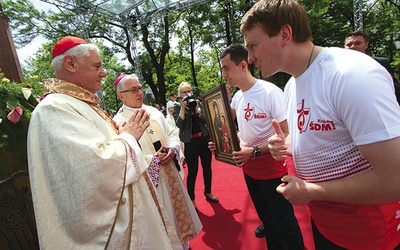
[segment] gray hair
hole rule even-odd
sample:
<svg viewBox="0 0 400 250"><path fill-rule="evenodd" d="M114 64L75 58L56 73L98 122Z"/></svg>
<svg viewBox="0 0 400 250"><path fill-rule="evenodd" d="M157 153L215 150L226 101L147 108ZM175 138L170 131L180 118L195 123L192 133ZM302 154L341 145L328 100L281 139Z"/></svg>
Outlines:
<svg viewBox="0 0 400 250"><path fill-rule="evenodd" d="M124 76L120 81L117 86L117 88L116 89L118 94L121 91L125 90L125 86L128 81L131 80L136 80L140 83L139 77L135 74L131 74Z"/></svg>
<svg viewBox="0 0 400 250"><path fill-rule="evenodd" d="M99 48L94 44L81 44L71 48L63 53L59 55L54 58L53 59L51 63L52 67L56 70L61 69L65 55L71 55L75 57L79 62L81 60L80 59L84 57L89 56L90 51L95 51L100 54Z"/></svg>

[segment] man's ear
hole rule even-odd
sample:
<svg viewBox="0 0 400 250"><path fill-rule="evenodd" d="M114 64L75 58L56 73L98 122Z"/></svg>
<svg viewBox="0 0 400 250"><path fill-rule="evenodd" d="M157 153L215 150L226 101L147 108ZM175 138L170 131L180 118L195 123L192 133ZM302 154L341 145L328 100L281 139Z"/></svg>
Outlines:
<svg viewBox="0 0 400 250"><path fill-rule="evenodd" d="M283 25L280 31L280 33L282 44L284 47L292 41L292 29L290 25L286 24L284 25Z"/></svg>
<svg viewBox="0 0 400 250"><path fill-rule="evenodd" d="M246 61L241 61L240 63L242 71L243 70L248 69L248 63Z"/></svg>
<svg viewBox="0 0 400 250"><path fill-rule="evenodd" d="M120 93L117 93L118 98L123 102L124 102L124 95Z"/></svg>
<svg viewBox="0 0 400 250"><path fill-rule="evenodd" d="M65 67L67 70L72 72L76 71L76 62L74 57L70 55L65 55L63 61L63 63Z"/></svg>

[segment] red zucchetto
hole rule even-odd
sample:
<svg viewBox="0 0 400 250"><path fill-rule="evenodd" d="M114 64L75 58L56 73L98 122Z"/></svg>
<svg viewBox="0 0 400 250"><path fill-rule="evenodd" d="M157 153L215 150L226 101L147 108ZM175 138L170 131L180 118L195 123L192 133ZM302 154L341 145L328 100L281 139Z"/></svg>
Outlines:
<svg viewBox="0 0 400 250"><path fill-rule="evenodd" d="M54 46L52 52L52 58L54 58L57 56L62 54L73 47L82 44L87 44L88 42L81 38L72 36L68 36L61 38Z"/></svg>

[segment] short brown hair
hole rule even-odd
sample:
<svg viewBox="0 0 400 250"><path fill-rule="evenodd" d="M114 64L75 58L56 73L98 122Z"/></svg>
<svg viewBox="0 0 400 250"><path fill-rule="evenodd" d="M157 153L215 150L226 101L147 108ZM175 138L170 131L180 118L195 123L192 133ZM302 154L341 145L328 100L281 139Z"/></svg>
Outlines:
<svg viewBox="0 0 400 250"><path fill-rule="evenodd" d="M243 32L251 29L258 25L267 33L269 37L277 36L283 26L288 25L291 27L293 41L297 43L302 43L312 39L312 34L307 13L299 3L295 0L260 0L245 14L241 21L240 31Z"/></svg>
<svg viewBox="0 0 400 250"><path fill-rule="evenodd" d="M346 43L347 38L353 36L362 36L368 44L369 40L369 38L367 34L365 32L358 30L359 31L350 32L346 35L345 40Z"/></svg>
<svg viewBox="0 0 400 250"><path fill-rule="evenodd" d="M246 48L243 45L234 43L234 44L229 45L221 54L219 59L223 59L225 56L230 55L230 59L236 64L234 65L238 65L243 61L245 61L247 63L248 56L248 52Z"/></svg>

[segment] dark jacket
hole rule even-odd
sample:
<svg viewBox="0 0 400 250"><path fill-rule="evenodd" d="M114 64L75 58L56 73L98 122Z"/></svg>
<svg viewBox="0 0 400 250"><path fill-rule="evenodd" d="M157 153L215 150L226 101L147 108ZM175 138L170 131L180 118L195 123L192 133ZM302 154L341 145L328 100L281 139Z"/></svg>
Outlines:
<svg viewBox="0 0 400 250"><path fill-rule="evenodd" d="M190 108L186 108L185 113L185 118L186 119L182 120L179 115L181 106L178 102L174 106L174 110L173 114L176 124L179 129L179 133L180 141L184 142L185 143L190 142L190 136L192 133L192 112L188 109ZM209 132L208 128L206 124L206 119L203 108L202 103L198 100L198 104L201 110L200 115L200 116L193 114L203 134L203 136L208 136Z"/></svg>
<svg viewBox="0 0 400 250"><path fill-rule="evenodd" d="M384 66L389 73L392 77L395 90L395 93L397 101L399 104L400 106L400 84L398 80L394 77L394 71L390 64L390 62L389 58L385 57L372 57L383 66Z"/></svg>

